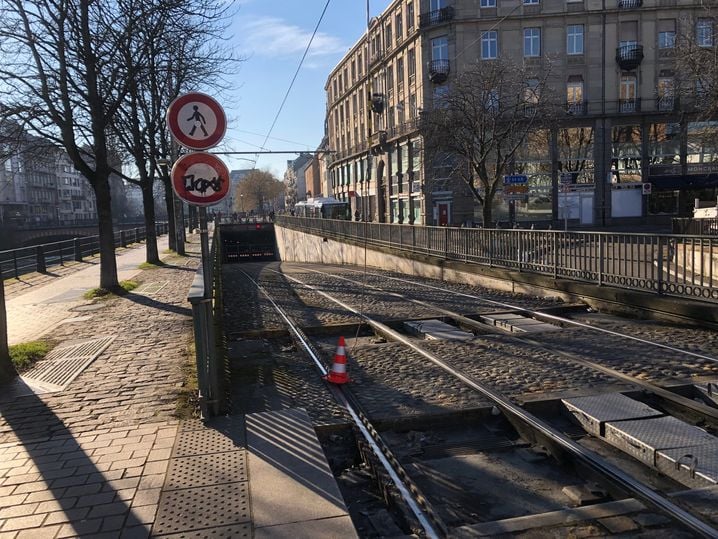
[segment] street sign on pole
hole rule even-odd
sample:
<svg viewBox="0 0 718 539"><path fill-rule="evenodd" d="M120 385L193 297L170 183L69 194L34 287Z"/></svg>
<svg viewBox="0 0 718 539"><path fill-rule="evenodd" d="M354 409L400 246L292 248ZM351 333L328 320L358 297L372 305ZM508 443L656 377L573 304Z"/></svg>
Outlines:
<svg viewBox="0 0 718 539"><path fill-rule="evenodd" d="M503 178L503 196L505 200L525 200L529 194L528 177L525 175L505 175Z"/></svg>
<svg viewBox="0 0 718 539"><path fill-rule="evenodd" d="M196 152L184 156L175 162L171 175L172 187L179 198L192 205L203 206L210 206L218 203L227 196L230 187L229 172L225 164L214 155L202 152Z"/></svg>
<svg viewBox="0 0 718 539"><path fill-rule="evenodd" d="M196 92L180 95L168 106L166 120L171 134L178 143L191 150L206 150L215 146L220 142L226 132L226 117L223 109L219 103L210 96Z"/></svg>

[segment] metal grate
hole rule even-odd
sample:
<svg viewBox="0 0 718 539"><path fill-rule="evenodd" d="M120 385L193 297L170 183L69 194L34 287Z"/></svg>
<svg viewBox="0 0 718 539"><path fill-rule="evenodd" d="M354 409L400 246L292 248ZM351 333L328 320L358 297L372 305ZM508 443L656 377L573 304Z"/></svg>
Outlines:
<svg viewBox="0 0 718 539"><path fill-rule="evenodd" d="M213 528L202 530L194 530L190 532L185 532L160 535L164 539L224 539L247 538L252 538L252 533L251 524L240 524L236 525ZM160 537L155 532L154 537Z"/></svg>
<svg viewBox="0 0 718 539"><path fill-rule="evenodd" d="M248 482L217 485L215 486L175 490L163 492L159 507L156 521L152 531L153 536L164 534L200 530L211 527L234 525L250 521ZM193 532L191 537L197 537Z"/></svg>
<svg viewBox="0 0 718 539"><path fill-rule="evenodd" d="M162 281L158 282L152 282L144 284L138 288L132 291L132 293L142 295L154 295L158 293L165 287L169 284L169 281Z"/></svg>
<svg viewBox="0 0 718 539"><path fill-rule="evenodd" d="M35 393L55 392L63 390L109 346L117 336L109 336L70 345L61 345L52 350L44 360L38 363L21 377L30 386L36 388Z"/></svg>
<svg viewBox="0 0 718 539"><path fill-rule="evenodd" d="M246 455L244 451L232 451L228 452L171 459L170 466L165 486L165 490L170 490L194 487L200 487L248 480L246 470Z"/></svg>

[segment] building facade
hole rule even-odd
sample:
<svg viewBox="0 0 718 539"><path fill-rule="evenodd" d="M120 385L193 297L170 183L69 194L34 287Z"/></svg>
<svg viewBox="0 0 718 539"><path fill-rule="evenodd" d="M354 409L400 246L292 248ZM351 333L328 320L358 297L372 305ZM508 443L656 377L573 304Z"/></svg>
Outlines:
<svg viewBox="0 0 718 539"><path fill-rule="evenodd" d="M327 176L334 196L348 201L368 219L386 222L449 225L480 220L480 209L462 183L426 162L417 119L452 90L452 79L478 63L508 60L537 71L551 67L550 90L562 103L562 113L553 127L527 137L527 146L516 158L515 171L528 176L529 196L515 203L517 220L548 221L566 218L585 225L602 225L626 219L640 223L689 213L695 198L715 200L718 183L718 124L700 119L685 84L677 79L676 50L680 33L692 36L699 47L715 47L714 22L698 1L688 0L394 0L382 14L370 22L368 30L330 74L326 84L328 145ZM494 213L498 219L508 214L508 204L500 202Z"/></svg>

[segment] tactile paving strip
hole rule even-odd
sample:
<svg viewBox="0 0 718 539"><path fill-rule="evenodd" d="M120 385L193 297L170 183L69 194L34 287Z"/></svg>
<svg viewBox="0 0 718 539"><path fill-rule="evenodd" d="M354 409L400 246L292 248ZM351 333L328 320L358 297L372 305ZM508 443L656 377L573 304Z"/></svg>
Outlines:
<svg viewBox="0 0 718 539"><path fill-rule="evenodd" d="M147 283L132 291L132 293L142 295L153 295L158 293L165 287L169 284L169 281L161 281L159 282L155 282Z"/></svg>
<svg viewBox="0 0 718 539"><path fill-rule="evenodd" d="M45 359L39 362L31 369L24 374L22 378L30 385L37 383L42 387L47 387L47 391L60 391L64 389L108 347L116 337L110 336L65 346L61 345L52 350Z"/></svg>
<svg viewBox="0 0 718 539"><path fill-rule="evenodd" d="M217 539L252 538L252 532L251 524L241 524L237 525L212 528L204 530L194 530L190 532L176 533L159 535L154 533L154 537L161 537L164 539Z"/></svg>
<svg viewBox="0 0 718 539"><path fill-rule="evenodd" d="M245 448L246 446L244 433L239 429L216 430L210 427L197 430L180 431L174 450L173 457L178 458L179 457L231 451Z"/></svg>
<svg viewBox="0 0 718 539"><path fill-rule="evenodd" d="M168 490L215 485L226 483L248 481L245 451L231 451L229 452L172 459L164 488Z"/></svg>
<svg viewBox="0 0 718 539"><path fill-rule="evenodd" d="M201 530L212 527L225 526L244 523L251 521L249 506L248 482L225 484L207 487L184 489L163 492L158 511L157 517L152 532L153 536L164 534ZM193 531L190 537L197 537Z"/></svg>

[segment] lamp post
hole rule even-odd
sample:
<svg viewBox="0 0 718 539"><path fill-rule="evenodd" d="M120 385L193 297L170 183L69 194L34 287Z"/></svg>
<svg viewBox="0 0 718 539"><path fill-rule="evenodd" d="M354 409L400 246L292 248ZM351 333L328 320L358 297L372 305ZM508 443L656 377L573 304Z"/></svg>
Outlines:
<svg viewBox="0 0 718 539"><path fill-rule="evenodd" d="M244 213L244 195L242 194L240 194L240 201L241 211L243 215ZM243 217L245 217L244 214Z"/></svg>
<svg viewBox="0 0 718 539"><path fill-rule="evenodd" d="M174 223L169 224L174 226L175 234L175 252L180 255L184 255L185 253L182 203L172 190L172 197L174 213ZM169 171L171 162L167 159L162 158L157 160L157 164L161 169L163 176L163 180L166 187L171 189L171 184L169 176Z"/></svg>

